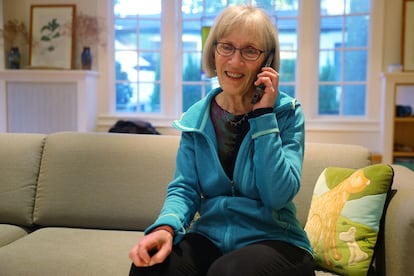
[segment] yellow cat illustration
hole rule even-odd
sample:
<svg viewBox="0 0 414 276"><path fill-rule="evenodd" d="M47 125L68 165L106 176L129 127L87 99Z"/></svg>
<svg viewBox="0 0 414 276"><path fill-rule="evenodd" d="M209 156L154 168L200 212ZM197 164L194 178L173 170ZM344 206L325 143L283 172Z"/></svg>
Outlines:
<svg viewBox="0 0 414 276"><path fill-rule="evenodd" d="M329 258L329 252L335 260L339 260L343 257L338 250L336 240L336 227L337 221L345 204L348 199L350 194L361 192L369 185L370 181L369 179L365 177L363 170L357 170L350 176L337 185L336 187L313 199L310 209L307 222L305 229L309 237L312 246L315 250L320 242L323 251L324 261L328 266L332 266L332 263Z"/></svg>

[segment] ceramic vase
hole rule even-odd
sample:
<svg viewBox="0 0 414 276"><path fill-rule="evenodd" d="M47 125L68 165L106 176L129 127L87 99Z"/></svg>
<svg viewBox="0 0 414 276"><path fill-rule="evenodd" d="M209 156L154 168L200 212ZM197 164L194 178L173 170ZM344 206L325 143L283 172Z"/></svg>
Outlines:
<svg viewBox="0 0 414 276"><path fill-rule="evenodd" d="M12 47L10 53L9 51L8 60L9 68L12 69L20 69L20 62L21 56L19 50L20 49L16 47Z"/></svg>
<svg viewBox="0 0 414 276"><path fill-rule="evenodd" d="M83 50L81 55L81 59L82 69L87 70L91 70L92 66L92 56L91 52L90 47L83 47Z"/></svg>

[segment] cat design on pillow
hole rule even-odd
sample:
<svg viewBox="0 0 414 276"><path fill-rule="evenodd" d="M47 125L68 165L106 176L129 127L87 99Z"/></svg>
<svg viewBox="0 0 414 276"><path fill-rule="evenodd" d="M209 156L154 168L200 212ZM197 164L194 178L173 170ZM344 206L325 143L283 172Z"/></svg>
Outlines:
<svg viewBox="0 0 414 276"><path fill-rule="evenodd" d="M358 193L362 191L370 184L370 180L365 176L364 171L361 169L356 171L351 175L340 183L335 187L319 196L314 198L311 205L305 230L308 234L312 246L315 250L321 242L323 254L323 259L327 266L332 266L330 255L337 261L342 259L342 255L337 248L336 233L336 227L338 219L348 199L351 194Z"/></svg>

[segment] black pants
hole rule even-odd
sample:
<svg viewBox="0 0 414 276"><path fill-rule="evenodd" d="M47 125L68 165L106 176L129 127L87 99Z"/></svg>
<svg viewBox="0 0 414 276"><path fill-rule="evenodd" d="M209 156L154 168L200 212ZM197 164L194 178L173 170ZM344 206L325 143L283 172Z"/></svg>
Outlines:
<svg viewBox="0 0 414 276"><path fill-rule="evenodd" d="M220 251L213 243L203 236L195 234L187 234L180 243L174 246L171 254L163 263L148 267L136 267L133 263L129 275L152 276L158 275L191 276L207 275L212 276L228 276L232 275L255 276L264 275L303 276L314 275L314 262L312 256L306 251L281 241L264 241L250 245L223 255Z"/></svg>

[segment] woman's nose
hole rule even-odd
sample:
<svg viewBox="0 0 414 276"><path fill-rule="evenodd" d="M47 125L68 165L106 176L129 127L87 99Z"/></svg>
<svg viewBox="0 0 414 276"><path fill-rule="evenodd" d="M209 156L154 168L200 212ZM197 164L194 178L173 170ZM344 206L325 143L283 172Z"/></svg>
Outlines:
<svg viewBox="0 0 414 276"><path fill-rule="evenodd" d="M242 58L241 53L239 49L235 49L234 53L231 55L229 61L241 63L244 63L244 59Z"/></svg>

